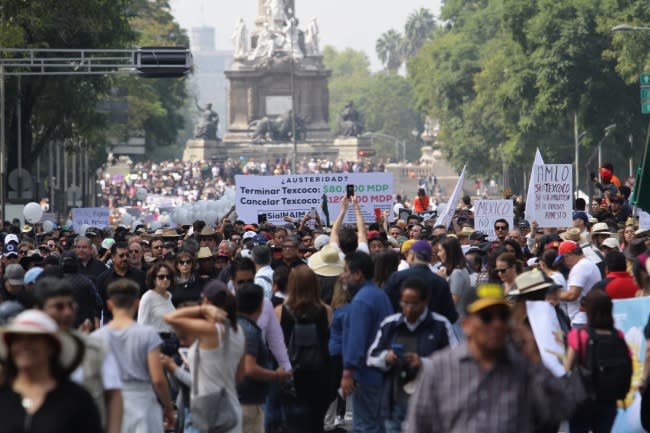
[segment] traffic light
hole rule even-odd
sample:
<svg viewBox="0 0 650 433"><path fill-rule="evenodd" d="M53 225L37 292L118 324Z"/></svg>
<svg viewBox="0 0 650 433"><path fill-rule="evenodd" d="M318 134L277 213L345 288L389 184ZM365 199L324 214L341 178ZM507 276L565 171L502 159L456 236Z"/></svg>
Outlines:
<svg viewBox="0 0 650 433"><path fill-rule="evenodd" d="M357 152L357 156L362 158L366 157L372 157L376 156L376 150L374 149L358 149Z"/></svg>
<svg viewBox="0 0 650 433"><path fill-rule="evenodd" d="M193 62L191 53L189 49L182 47L143 47L136 50L133 61L135 68L141 76L149 78L178 78L188 73L192 69Z"/></svg>

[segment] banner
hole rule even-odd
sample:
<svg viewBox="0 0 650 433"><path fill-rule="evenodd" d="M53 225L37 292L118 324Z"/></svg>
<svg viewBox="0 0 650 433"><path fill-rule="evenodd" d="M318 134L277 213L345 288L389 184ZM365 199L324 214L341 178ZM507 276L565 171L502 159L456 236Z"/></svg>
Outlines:
<svg viewBox="0 0 650 433"><path fill-rule="evenodd" d="M496 240L496 236L494 228L494 223L499 219L504 219L508 222L509 228L513 227L513 200L476 200L474 203L474 207L473 211L474 215L474 229L482 232L488 235L488 239L492 241Z"/></svg>
<svg viewBox="0 0 650 433"><path fill-rule="evenodd" d="M639 219L639 228L642 229L650 229L650 214L638 208L637 207L637 212Z"/></svg>
<svg viewBox="0 0 650 433"><path fill-rule="evenodd" d="M625 410L619 401L619 411L612 430L613 433L645 433L640 423L640 412L641 398L638 389L642 375L646 342L643 331L648 319L648 314L650 310L650 297L637 297L637 298L617 300L613 300L613 311L616 328L622 331L632 354L633 366L633 372L631 388L625 400Z"/></svg>
<svg viewBox="0 0 650 433"><path fill-rule="evenodd" d="M457 182L457 183L444 211L439 215L436 221L434 226L443 225L448 228L450 225L462 193L462 190L464 183L465 166L462 171Z"/></svg>
<svg viewBox="0 0 650 433"><path fill-rule="evenodd" d="M573 192L572 168L572 164L543 164L535 167L534 174L532 180L534 188L534 215L539 227L571 227L572 223L573 205L572 190Z"/></svg>
<svg viewBox="0 0 650 433"><path fill-rule="evenodd" d="M563 360L565 355L565 349L563 337L556 311L550 303L545 301L526 301L527 314L543 364L557 377L563 376L566 372L563 364Z"/></svg>
<svg viewBox="0 0 650 433"><path fill-rule="evenodd" d="M533 204L535 200L535 192L533 179L534 179L536 167L544 164L540 151L536 149L533 165L531 169L531 174L529 179L529 183L527 193L525 212L525 219L530 222L536 220L535 215Z"/></svg>
<svg viewBox="0 0 650 433"><path fill-rule="evenodd" d="M258 223L259 219L265 217L268 222L278 225L286 223L287 219L301 219L313 209L319 214L322 225L326 224L323 208L323 197L325 200L332 224L340 211L340 202L346 195L346 185L354 185L356 195L359 201L365 223L375 223L375 209L380 209L381 213L387 210L392 214L393 202L393 173L374 173L308 174L276 176L249 176L239 175L235 176L236 194L236 211L240 219L247 223ZM355 223L355 216L350 204L344 223Z"/></svg>
<svg viewBox="0 0 650 433"><path fill-rule="evenodd" d="M109 220L110 208L72 208L72 219L73 229L76 231L80 230L83 225L87 225L89 227L103 228L109 225Z"/></svg>

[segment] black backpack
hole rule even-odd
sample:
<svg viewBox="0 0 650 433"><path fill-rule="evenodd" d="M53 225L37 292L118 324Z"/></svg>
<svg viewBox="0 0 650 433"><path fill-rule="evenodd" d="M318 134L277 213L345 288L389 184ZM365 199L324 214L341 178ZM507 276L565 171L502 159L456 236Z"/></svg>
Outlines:
<svg viewBox="0 0 650 433"><path fill-rule="evenodd" d="M325 366L325 352L320 342L317 325L316 321L296 317L286 304L284 308L290 315L293 319L294 323L289 339L287 348L290 361L294 370L301 371L317 371L322 370Z"/></svg>
<svg viewBox="0 0 650 433"><path fill-rule="evenodd" d="M623 400L629 391L633 369L629 349L625 341L614 328L609 334L598 334L591 328L587 327L588 337L586 352L585 366L590 375L591 394L598 400Z"/></svg>

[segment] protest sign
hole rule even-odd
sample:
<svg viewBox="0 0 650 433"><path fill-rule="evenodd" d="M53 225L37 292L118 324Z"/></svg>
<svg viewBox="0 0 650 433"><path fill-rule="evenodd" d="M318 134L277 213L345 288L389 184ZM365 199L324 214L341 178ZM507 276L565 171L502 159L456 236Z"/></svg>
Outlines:
<svg viewBox="0 0 650 433"><path fill-rule="evenodd" d="M474 203L474 229L482 232L488 235L488 239L492 241L496 240L496 236L494 228L494 223L500 219L505 219L508 223L509 227L513 228L513 204L512 200L476 200Z"/></svg>
<svg viewBox="0 0 650 433"><path fill-rule="evenodd" d="M648 311L650 311L650 297L636 297L638 298L613 300L613 312L616 328L623 332L632 356L633 366L633 374L630 390L624 402L618 402L619 410L612 431L614 433L641 433L645 432L640 423L641 397L638 390L642 377L646 342L643 331L648 319Z"/></svg>
<svg viewBox="0 0 650 433"><path fill-rule="evenodd" d="M650 229L650 215L649 213L637 208L637 212L639 219L639 229Z"/></svg>
<svg viewBox="0 0 650 433"><path fill-rule="evenodd" d="M573 204L572 191L572 164L544 164L535 167L533 179L534 184L534 205L533 210L535 219L540 227L570 227L572 224Z"/></svg>
<svg viewBox="0 0 650 433"><path fill-rule="evenodd" d="M535 157L531 171L531 175L529 179L529 183L527 193L525 213L525 219L529 221L536 220L535 215L534 208L533 204L535 200L535 191L534 184L533 180L535 176L535 171L537 167L544 164L540 151L536 149Z"/></svg>
<svg viewBox="0 0 650 433"><path fill-rule="evenodd" d="M459 201L462 194L462 189L464 184L465 166L460 175L456 185L444 211L439 215L436 221L434 226L443 225L448 228L450 225Z"/></svg>
<svg viewBox="0 0 650 433"><path fill-rule="evenodd" d="M545 301L526 301L526 308L528 317L542 361L546 367L550 371L557 377L563 376L566 372L563 364L563 360L565 353L565 348L562 333L555 309L551 304Z"/></svg>
<svg viewBox="0 0 650 433"><path fill-rule="evenodd" d="M284 224L287 219L299 219L312 210L317 212L324 226L326 218L323 210L324 200L332 222L339 213L341 201L346 197L346 185L354 185L355 194L359 202L364 220L368 223L375 222L375 208L380 209L381 213L388 210L392 216L393 198L393 180L392 173L351 173L307 174L276 176L251 176L239 175L235 176L236 194L236 211L240 219L247 223L257 223L259 216L265 215L268 222L275 224ZM353 224L355 217L351 204L344 222Z"/></svg>
<svg viewBox="0 0 650 433"><path fill-rule="evenodd" d="M103 228L109 225L109 220L110 208L72 208L72 217L73 229L76 231L80 230L83 225L87 225L89 227Z"/></svg>

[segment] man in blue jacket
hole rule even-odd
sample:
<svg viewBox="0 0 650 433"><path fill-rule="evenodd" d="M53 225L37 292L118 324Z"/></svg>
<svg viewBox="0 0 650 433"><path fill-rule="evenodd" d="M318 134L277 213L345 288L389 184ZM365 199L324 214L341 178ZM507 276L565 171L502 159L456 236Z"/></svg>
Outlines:
<svg viewBox="0 0 650 433"><path fill-rule="evenodd" d="M443 315L453 324L458 318L458 314L452 298L449 286L446 280L432 272L429 265L432 259L433 251L430 241L420 240L413 244L407 254L406 260L410 266L409 268L392 274L387 281L384 288L393 306L394 312L401 311L399 304L401 284L408 278L416 277L422 280L428 288L428 307L430 311Z"/></svg>
<svg viewBox="0 0 650 433"><path fill-rule="evenodd" d="M379 416L381 400L381 393L383 374L381 370L367 365L367 353L383 320L392 313L392 307L386 294L372 282L374 267L369 255L358 251L347 255L341 279L344 288L349 291L352 299L343 323L343 332L342 351L344 368L341 380L341 387L344 397L352 395L354 411L353 420L353 433L383 433L383 423Z"/></svg>

